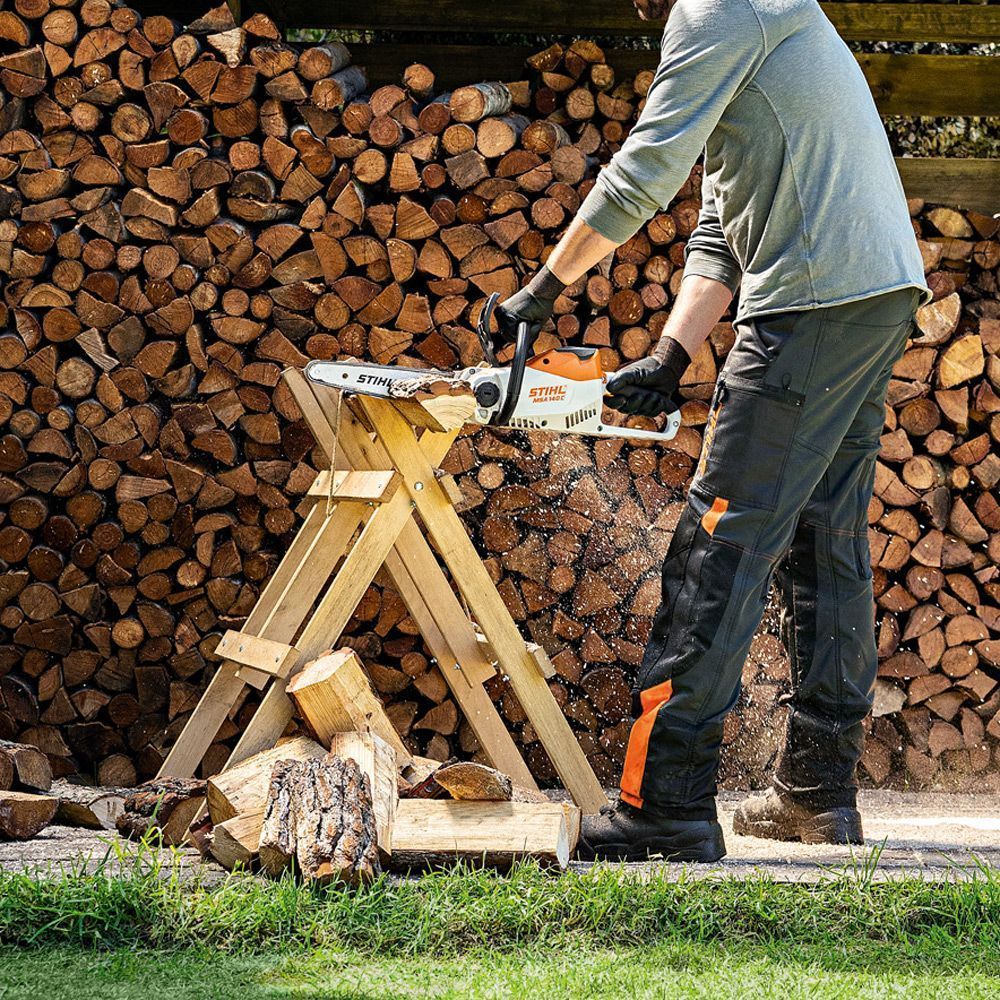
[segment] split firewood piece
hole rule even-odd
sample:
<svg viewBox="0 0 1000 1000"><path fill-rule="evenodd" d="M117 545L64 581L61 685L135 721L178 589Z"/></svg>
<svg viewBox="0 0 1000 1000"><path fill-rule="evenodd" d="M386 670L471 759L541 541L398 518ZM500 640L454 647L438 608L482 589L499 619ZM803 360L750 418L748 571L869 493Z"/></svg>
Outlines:
<svg viewBox="0 0 1000 1000"><path fill-rule="evenodd" d="M0 776L9 768L13 774L13 783L7 786L40 791L48 791L52 784L52 772L48 758L37 747L0 739Z"/></svg>
<svg viewBox="0 0 1000 1000"><path fill-rule="evenodd" d="M258 847L260 865L267 874L277 876L292 864L296 853L296 812L295 805L297 768L301 768L304 776L309 774L309 761L279 760L272 766L261 826Z"/></svg>
<svg viewBox="0 0 1000 1000"><path fill-rule="evenodd" d="M511 801L513 786L509 776L487 765L471 762L457 762L443 766L434 773L434 780L449 793L452 799L459 800L494 801Z"/></svg>
<svg viewBox="0 0 1000 1000"><path fill-rule="evenodd" d="M483 802L420 799L401 799L397 811L392 863L394 868L415 868L451 864L458 860L506 869L520 859L533 859L543 865L565 868L575 848L579 833L580 809L555 803Z"/></svg>
<svg viewBox="0 0 1000 1000"><path fill-rule="evenodd" d="M87 786L60 780L52 784L51 794L58 798L56 821L63 825L96 829L116 830L117 820L124 811L125 798L131 793L127 789Z"/></svg>
<svg viewBox="0 0 1000 1000"><path fill-rule="evenodd" d="M15 791L0 791L0 839L17 840L26 840L35 836L53 821L59 801L55 797Z"/></svg>
<svg viewBox="0 0 1000 1000"><path fill-rule="evenodd" d="M189 824L204 806L206 793L206 782L194 779L162 778L140 785L127 796L124 803L124 810L115 823L120 834L131 839L140 839L155 827L161 831L164 844L177 847L187 841Z"/></svg>
<svg viewBox="0 0 1000 1000"><path fill-rule="evenodd" d="M458 762L454 759L449 760L443 766L439 760L415 756L411 762L399 769L397 782L400 798L448 798L448 792L436 782L435 775L440 768Z"/></svg>
<svg viewBox="0 0 1000 1000"><path fill-rule="evenodd" d="M331 736L330 751L332 755L356 762L368 782L371 796L377 842L380 853L384 856L391 854L398 796L398 772L395 751L385 740L373 733L338 733Z"/></svg>
<svg viewBox="0 0 1000 1000"><path fill-rule="evenodd" d="M207 805L213 822L218 825L239 815L262 814L267 796L268 784L273 766L278 760L305 760L322 758L327 751L315 741L303 736L298 736L252 756L209 778L206 784Z"/></svg>
<svg viewBox="0 0 1000 1000"><path fill-rule="evenodd" d="M422 784L405 793L404 798L435 798L450 797L456 800L481 801L550 802L549 798L542 791L525 788L512 782L509 776L498 770L482 763L470 761L449 761L432 771Z"/></svg>
<svg viewBox="0 0 1000 1000"><path fill-rule="evenodd" d="M354 885L370 881L381 871L370 781L353 758L345 759L330 753L321 760L277 762L272 771L260 839L259 856L262 870L275 876L293 864L304 880L317 883L344 882Z"/></svg>
<svg viewBox="0 0 1000 1000"><path fill-rule="evenodd" d="M256 860L259 844L263 813L258 812L233 817L221 823L213 825L208 843L208 851L217 862L229 871L239 866L248 869L253 867Z"/></svg>
<svg viewBox="0 0 1000 1000"><path fill-rule="evenodd" d="M400 765L409 760L410 755L385 710L354 650L348 648L330 652L306 665L290 682L287 689L301 716L324 746L329 746L335 733L372 732L393 747Z"/></svg>

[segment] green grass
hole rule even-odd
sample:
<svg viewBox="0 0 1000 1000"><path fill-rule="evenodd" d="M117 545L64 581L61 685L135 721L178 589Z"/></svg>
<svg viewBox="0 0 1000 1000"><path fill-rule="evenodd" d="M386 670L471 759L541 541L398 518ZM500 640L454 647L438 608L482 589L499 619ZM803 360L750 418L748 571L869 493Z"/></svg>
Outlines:
<svg viewBox="0 0 1000 1000"><path fill-rule="evenodd" d="M647 997L764 998L864 998L905 997L945 999L997 997L1000 985L995 958L929 944L917 951L882 945L844 943L843 947L701 943L675 940L643 948L530 948L520 951L475 949L455 954L404 957L325 949L304 953L259 952L247 955L219 954L202 949L176 952L88 951L57 949L0 952L0 996L8 1000L78 1000L82 998L180 1000L275 1000L279 998L377 998L404 997L502 1000L506 998L634 998Z"/></svg>
<svg viewBox="0 0 1000 1000"><path fill-rule="evenodd" d="M388 997L803 997L994 997L1000 994L1000 873L986 868L934 884L915 878L874 880L876 858L811 885L778 883L765 878L704 880L608 867L556 875L526 864L507 875L463 869L406 880L383 879L361 890L307 888L288 877L274 883L238 874L213 887L183 881L178 870L144 850L115 876L110 869L27 875L0 873L0 998L171 998Z"/></svg>

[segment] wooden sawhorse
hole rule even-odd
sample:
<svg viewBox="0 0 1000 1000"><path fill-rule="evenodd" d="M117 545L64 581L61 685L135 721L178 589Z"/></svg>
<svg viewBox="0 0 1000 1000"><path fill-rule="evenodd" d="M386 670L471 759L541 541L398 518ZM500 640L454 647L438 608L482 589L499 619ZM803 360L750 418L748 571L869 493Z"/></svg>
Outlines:
<svg viewBox="0 0 1000 1000"><path fill-rule="evenodd" d="M228 631L217 646L222 662L161 768L160 776L191 777L227 717L238 708L249 685L265 691L260 704L226 763L228 767L274 745L292 718L293 706L285 690L287 680L301 667L335 645L367 588L383 566L412 617L491 764L528 789L537 787L510 734L482 684L499 668L507 677L565 787L585 812L595 812L607 801L600 785L546 681L552 670L543 651L525 642L468 536L437 469L460 430L414 425L415 405L357 396L358 413L340 405L336 391L311 385L299 370L288 369L283 374L331 470L319 474L308 495L312 504L299 531L239 632ZM428 539L432 542L475 619L473 624L452 588Z"/></svg>

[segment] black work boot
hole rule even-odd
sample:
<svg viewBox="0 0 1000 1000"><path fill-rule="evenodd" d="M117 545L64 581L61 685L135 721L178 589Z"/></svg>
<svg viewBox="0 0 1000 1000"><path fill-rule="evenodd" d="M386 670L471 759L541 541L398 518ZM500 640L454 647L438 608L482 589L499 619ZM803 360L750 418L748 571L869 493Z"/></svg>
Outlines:
<svg viewBox="0 0 1000 1000"><path fill-rule="evenodd" d="M762 793L751 796L743 801L737 809L733 821L733 832L738 835L785 841L799 841L806 844L864 844L864 838L860 813L856 808L848 806L824 808L811 808L770 787Z"/></svg>
<svg viewBox="0 0 1000 1000"><path fill-rule="evenodd" d="M672 861L715 862L725 856L726 850L721 827L715 819L676 819L639 809L619 800L612 805L605 806L598 815L583 816L577 858L586 861L605 860L644 861L650 858Z"/></svg>

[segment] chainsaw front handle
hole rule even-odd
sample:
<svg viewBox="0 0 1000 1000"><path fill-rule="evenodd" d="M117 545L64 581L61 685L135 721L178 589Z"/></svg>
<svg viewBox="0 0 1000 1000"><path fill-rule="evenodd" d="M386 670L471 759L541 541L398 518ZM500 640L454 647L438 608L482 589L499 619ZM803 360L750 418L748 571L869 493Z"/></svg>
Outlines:
<svg viewBox="0 0 1000 1000"><path fill-rule="evenodd" d="M510 366L510 373L505 396L494 422L503 425L507 423L516 408L532 343L529 321L521 321L517 328L514 353ZM498 366L492 340L492 320L499 301L499 293L492 293L488 298L480 314L477 331L486 361L493 366Z"/></svg>

